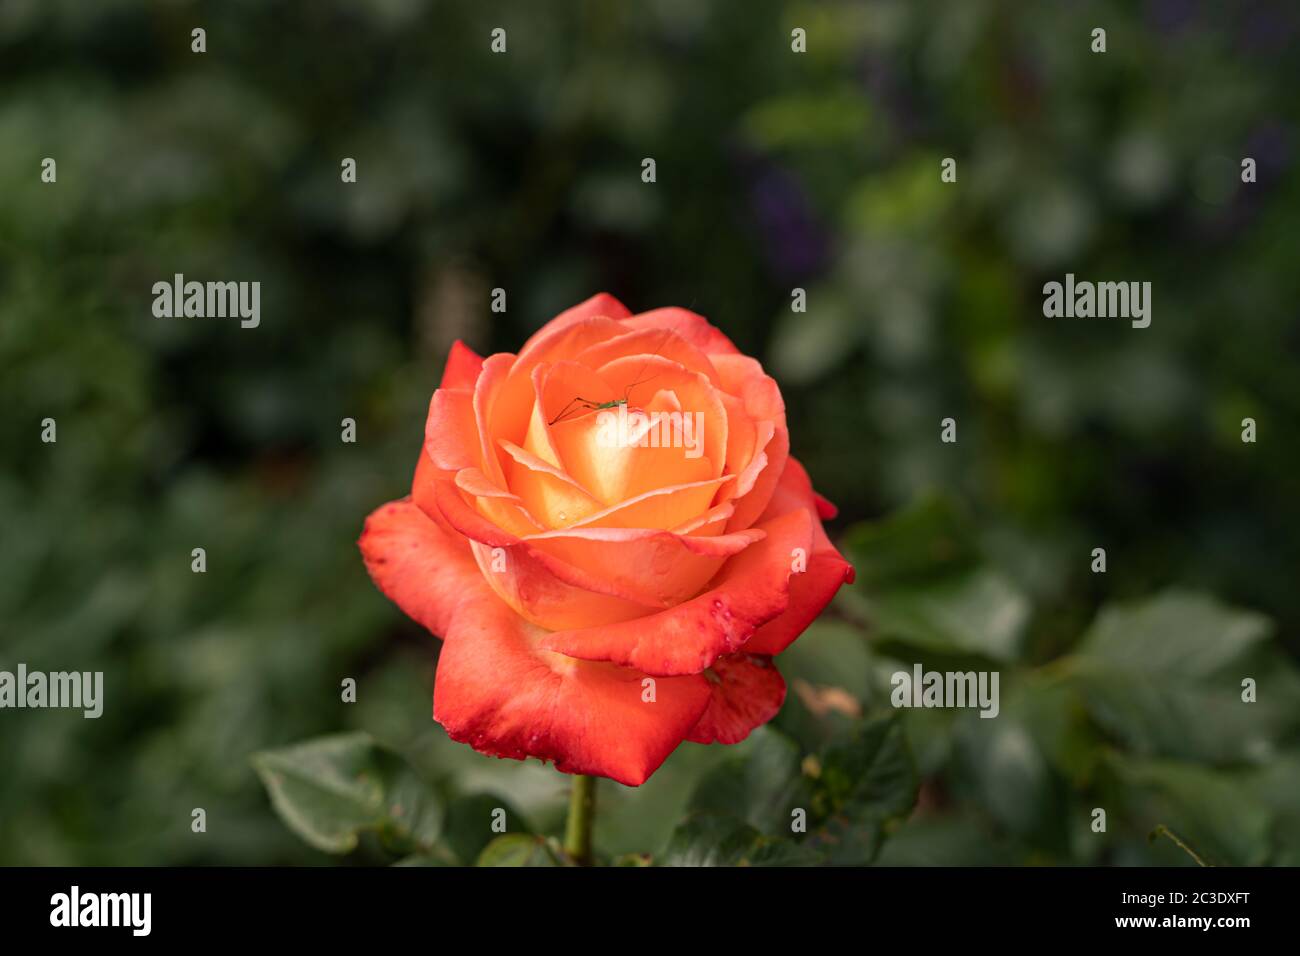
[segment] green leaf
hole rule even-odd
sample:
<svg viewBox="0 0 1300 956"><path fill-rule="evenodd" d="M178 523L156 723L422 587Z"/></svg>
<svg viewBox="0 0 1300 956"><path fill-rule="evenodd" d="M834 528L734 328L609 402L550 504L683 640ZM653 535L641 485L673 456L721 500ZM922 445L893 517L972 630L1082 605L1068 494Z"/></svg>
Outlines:
<svg viewBox="0 0 1300 956"><path fill-rule="evenodd" d="M708 813L692 815L674 832L662 861L665 866L794 866L815 864L819 858L815 852L786 838L765 836L753 827L730 816Z"/></svg>
<svg viewBox="0 0 1300 956"><path fill-rule="evenodd" d="M1071 707L1078 709L1073 694L1064 687L1024 683L1003 692L1000 714L994 719L985 719L976 714L964 713L955 726L954 735L959 757L950 787L976 804L1005 831L1061 853L1068 851L1070 813L1068 807L1069 789L1053 764L1053 750L1066 748L1071 730Z"/></svg>
<svg viewBox="0 0 1300 956"><path fill-rule="evenodd" d="M1215 770L1187 763L1140 760L1113 753L1108 762L1126 791L1122 795L1129 815L1144 834L1149 834L1162 824L1190 846L1210 865L1258 866L1265 862L1269 853L1273 817L1266 804L1249 790L1247 777L1243 773ZM1171 842L1155 844L1170 862L1183 862L1184 852Z"/></svg>
<svg viewBox="0 0 1300 956"><path fill-rule="evenodd" d="M1082 642L1078 654L1120 669L1161 673L1193 680L1211 677L1269 638L1272 629L1269 620L1259 613L1229 609L1210 596L1190 592L1174 590L1136 604L1104 609Z"/></svg>
<svg viewBox="0 0 1300 956"><path fill-rule="evenodd" d="M927 585L885 591L870 600L870 619L880 638L897 641L919 650L948 655L976 654L1003 662L1014 660L1020 654L1022 639L1030 610L1027 597L1003 574L987 566L935 580Z"/></svg>
<svg viewBox="0 0 1300 956"><path fill-rule="evenodd" d="M665 860L672 865L796 865L811 861L853 864L870 862L878 853L886 830L906 817L915 803L919 780L898 713L860 720L848 741L828 747L818 756L805 758L795 743L771 727L760 728L734 755L703 778L691 800L692 815L674 833ZM809 830L793 829L800 820Z"/></svg>
<svg viewBox="0 0 1300 956"><path fill-rule="evenodd" d="M458 797L450 802L447 808L443 842L449 851L463 864L472 865L496 836L491 826L499 816L498 811L504 811L507 830L529 833L532 828L510 802L492 793L481 793Z"/></svg>
<svg viewBox="0 0 1300 956"><path fill-rule="evenodd" d="M972 815L959 811L954 814L910 819L889 837L875 863L880 866L952 866L975 867L1010 866L1020 862L1007 844L995 839Z"/></svg>
<svg viewBox="0 0 1300 956"><path fill-rule="evenodd" d="M367 733L351 733L321 738L280 749L258 752L251 760L270 796L272 805L291 830L315 848L338 855L355 849L362 831L376 832L388 845L405 852L432 846L441 828L441 806L436 797L401 757L376 743Z"/></svg>
<svg viewBox="0 0 1300 956"><path fill-rule="evenodd" d="M1300 866L1300 760L1300 754L1292 752L1262 767L1252 775L1248 785L1249 793L1260 800L1274 815L1274 827L1271 840L1273 848L1268 861L1271 866Z"/></svg>
<svg viewBox="0 0 1300 956"><path fill-rule="evenodd" d="M820 90L815 94L797 92L762 100L744 115L741 124L747 136L766 150L838 145L857 141L870 125L870 102L851 86L840 89Z"/></svg>
<svg viewBox="0 0 1300 956"><path fill-rule="evenodd" d="M862 180L845 202L846 216L853 229L870 234L893 237L911 234L925 236L936 227L941 216L953 203L952 193L944 185L934 171L939 167L940 155L919 154L882 176L873 176Z"/></svg>
<svg viewBox="0 0 1300 956"><path fill-rule="evenodd" d="M820 826L808 836L807 844L824 854L826 862L838 864L863 864L871 862L879 852L887 830L900 824L910 813L915 804L919 785L915 764L903 731L903 723L898 713L864 719L850 742L829 748L822 756L813 799L813 809Z"/></svg>
<svg viewBox="0 0 1300 956"><path fill-rule="evenodd" d="M811 782L802 774L799 747L773 727L765 726L759 728L728 757L727 761L710 771L700 782L692 796L690 810L694 813L708 813L732 816L767 835L784 835L790 833L792 813L796 808L808 809L811 798Z"/></svg>
<svg viewBox="0 0 1300 956"><path fill-rule="evenodd" d="M687 816L692 795L706 774L733 756L734 747L718 745L679 748L646 782L635 788L604 781L598 785L596 818L593 835L594 846L606 858L617 858L625 854L658 853L665 847L679 823ZM547 832L557 832L564 824L565 805L558 805Z"/></svg>
<svg viewBox="0 0 1300 956"><path fill-rule="evenodd" d="M843 812L870 813L885 818L905 815L914 805L918 783L914 763L904 735L901 717L896 712L864 719L849 742L830 747L822 757L818 785L818 797L827 802L826 809L834 813Z"/></svg>
<svg viewBox="0 0 1300 956"><path fill-rule="evenodd" d="M877 639L934 655L965 657L976 655L1004 662L1018 657L1030 608L1026 596L1005 574L981 562L968 519L946 498L931 496L880 522L855 526L846 537L846 547L858 572L851 603L870 620Z"/></svg>
<svg viewBox="0 0 1300 956"><path fill-rule="evenodd" d="M448 854L443 852L440 848L435 847L433 852L422 852L409 855L392 864L394 867L407 868L438 868L462 865Z"/></svg>
<svg viewBox="0 0 1300 956"><path fill-rule="evenodd" d="M482 867L552 867L564 865L560 850L548 839L530 834L504 834L491 841L478 857L476 865Z"/></svg>
<svg viewBox="0 0 1300 956"><path fill-rule="evenodd" d="M788 683L801 680L815 687L835 687L860 700L867 699L883 689L882 700L888 701L889 675L897 662L883 661L873 654L860 629L842 621L822 618L813 622L794 644L782 652L780 659L781 670Z"/></svg>
<svg viewBox="0 0 1300 956"><path fill-rule="evenodd" d="M898 662L876 656L860 628L843 621L822 619L814 622L795 644L782 653L780 666L790 692L779 715L770 726L797 742L806 751L816 751L832 740L841 739L851 732L865 707L888 706L891 674L900 668Z"/></svg>
<svg viewBox="0 0 1300 956"><path fill-rule="evenodd" d="M1300 716L1300 681L1293 666L1270 644L1271 624L1262 614L1230 609L1208 596L1173 590L1141 603L1103 610L1073 656L1056 666L1081 688L1092 716L1103 728L1138 753L1223 763L1248 761L1261 763L1271 758L1280 740L1296 727ZM1249 676L1258 682L1258 702L1243 702L1241 681Z"/></svg>
<svg viewBox="0 0 1300 956"><path fill-rule="evenodd" d="M860 318L849 303L835 293L821 288L815 288L809 291L819 304L812 312L796 313L785 307L776 318L773 339L768 350L767 362L782 382L797 385L816 381L835 365L843 362L853 354L851 340L861 327Z"/></svg>
<svg viewBox="0 0 1300 956"><path fill-rule="evenodd" d="M925 582L939 575L968 569L977 563L978 556L972 544L974 532L969 520L948 497L927 495L905 509L878 521L857 524L846 533L843 543L855 567L857 588L868 593Z"/></svg>

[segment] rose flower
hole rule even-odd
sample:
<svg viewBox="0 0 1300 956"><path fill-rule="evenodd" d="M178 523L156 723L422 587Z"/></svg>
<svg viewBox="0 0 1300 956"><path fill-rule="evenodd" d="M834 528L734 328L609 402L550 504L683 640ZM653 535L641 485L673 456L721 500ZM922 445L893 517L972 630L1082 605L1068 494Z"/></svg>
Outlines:
<svg viewBox="0 0 1300 956"><path fill-rule="evenodd" d="M682 741L736 743L777 714L786 686L772 659L797 638L854 572L823 532L836 509L813 491L805 469L791 456L782 397L774 380L699 314L668 307L635 315L609 295L598 295L550 320L518 352L481 358L456 342L431 403L411 494L370 514L359 542L370 575L383 593L444 642L437 665L432 714L452 738L492 756L552 760L561 772L604 776L632 786L644 782Z"/></svg>

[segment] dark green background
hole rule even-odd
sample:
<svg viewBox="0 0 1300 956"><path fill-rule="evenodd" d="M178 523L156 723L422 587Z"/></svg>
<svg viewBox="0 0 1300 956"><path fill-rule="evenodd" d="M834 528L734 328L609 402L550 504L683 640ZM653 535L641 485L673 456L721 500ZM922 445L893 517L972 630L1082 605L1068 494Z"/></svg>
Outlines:
<svg viewBox="0 0 1300 956"><path fill-rule="evenodd" d="M107 711L97 722L59 711L0 712L0 863L254 863L327 861L278 822L248 760L251 752L342 729L363 729L403 751L445 792L497 791L548 832L557 829L566 782L549 768L490 760L449 742L429 717L435 643L371 587L353 543L370 508L405 493L448 343L509 352L555 312L604 289L637 310L676 304L704 313L780 381L796 453L842 513L831 529L859 564L861 580L786 657L792 692L777 726L808 750L847 731L848 717L812 714L805 694L841 686L872 713L887 702L888 673L915 660L1000 668L1004 715L907 714L907 733L924 781L918 810L885 847L885 862L1187 862L1173 843L1145 839L1162 822L1219 862L1300 862L1300 698L1292 664L1300 621L1300 439L1296 5L1284 2L1157 2L509 3L4 0L0 23L0 668L104 670ZM686 744L640 792L605 785L597 841L606 853L660 849L699 775L728 753ZM263 324L153 318L151 285L180 271L189 279L260 280ZM1064 276L1153 283L1153 324L1043 318L1041 286ZM1257 709L1236 702L1242 676L1261 681ZM1087 830L1095 806L1110 808L1108 834ZM508 54L489 53L489 30L507 28ZM939 443L940 419L958 420L958 444ZM1108 573L1089 573L1091 548L1107 548ZM342 157L357 159L359 182L339 183ZM345 676L359 680L358 704L338 700ZM488 310L492 287L508 290L507 314ZM191 808L207 809L208 833L190 833ZM1258 183L1239 182L1243 156L1258 161ZM338 440L342 417L357 419L357 444ZM808 54L790 52L792 28L808 30ZM45 416L58 420L58 444L38 440ZM207 53L190 53L192 27L207 28ZM1257 419L1259 442L1240 442L1242 417ZM945 156L958 159L958 183L939 182ZM45 156L58 160L57 185L38 179ZM1095 26L1108 29L1108 53L1089 51ZM808 290L807 314L790 312L792 288ZM209 571L191 574L190 548L202 546ZM657 183L640 182L645 156L657 159ZM1099 608L1127 607L1093 628ZM370 845L351 860L385 859Z"/></svg>

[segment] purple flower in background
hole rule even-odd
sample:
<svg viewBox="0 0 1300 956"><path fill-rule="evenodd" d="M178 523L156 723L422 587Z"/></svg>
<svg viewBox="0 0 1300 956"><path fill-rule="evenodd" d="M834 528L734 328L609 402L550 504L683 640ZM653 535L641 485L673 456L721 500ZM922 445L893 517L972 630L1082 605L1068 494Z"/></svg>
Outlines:
<svg viewBox="0 0 1300 956"><path fill-rule="evenodd" d="M1290 161L1292 151L1290 129L1282 123L1273 122L1253 130L1248 138L1245 155L1255 158L1260 173L1274 173L1286 168Z"/></svg>
<svg viewBox="0 0 1300 956"><path fill-rule="evenodd" d="M924 110L919 108L909 83L892 60L873 52L859 55L856 71L861 85L869 95L874 105L888 117L893 128L905 139L915 139L922 134Z"/></svg>
<svg viewBox="0 0 1300 956"><path fill-rule="evenodd" d="M758 228L758 237L771 269L780 280L787 281L810 276L822 271L828 256L829 238L823 224L819 222L803 184L794 173L763 157L749 156L740 160L749 181L749 206Z"/></svg>
<svg viewBox="0 0 1300 956"><path fill-rule="evenodd" d="M1153 29L1167 35L1174 35L1183 31L1201 12L1198 0L1148 0L1146 7L1146 19Z"/></svg>
<svg viewBox="0 0 1300 956"><path fill-rule="evenodd" d="M1234 14L1239 17L1237 39L1239 48L1245 53L1279 55L1289 49L1296 32L1297 21L1294 8L1294 0L1286 0L1285 3L1260 2L1253 5L1241 4L1246 9L1234 8Z"/></svg>

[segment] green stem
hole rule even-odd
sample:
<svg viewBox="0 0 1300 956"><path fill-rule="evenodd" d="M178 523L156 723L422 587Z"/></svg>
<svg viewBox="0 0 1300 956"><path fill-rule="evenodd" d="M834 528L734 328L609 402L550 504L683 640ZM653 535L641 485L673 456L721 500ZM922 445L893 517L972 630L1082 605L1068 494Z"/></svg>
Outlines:
<svg viewBox="0 0 1300 956"><path fill-rule="evenodd" d="M1184 851L1201 867L1210 867L1207 863L1188 845L1175 833L1163 824L1158 824L1149 836L1149 840L1153 842L1160 836L1166 836Z"/></svg>
<svg viewBox="0 0 1300 956"><path fill-rule="evenodd" d="M574 775L567 820L564 847L566 853L577 865L589 865L592 857L592 832L595 816L595 791L597 778L583 775Z"/></svg>

